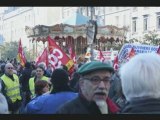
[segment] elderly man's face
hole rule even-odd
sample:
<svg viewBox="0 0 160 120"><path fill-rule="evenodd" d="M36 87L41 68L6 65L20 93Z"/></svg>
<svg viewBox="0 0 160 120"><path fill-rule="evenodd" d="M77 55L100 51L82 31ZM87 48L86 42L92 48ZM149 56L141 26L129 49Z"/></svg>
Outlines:
<svg viewBox="0 0 160 120"><path fill-rule="evenodd" d="M84 76L80 79L80 88L82 92L82 93L87 100L89 101L93 101L104 100L104 102L107 98L110 87L110 83L111 73L109 71L103 70L98 70L100 71L96 71Z"/></svg>
<svg viewBox="0 0 160 120"><path fill-rule="evenodd" d="M11 63L7 63L5 67L5 73L10 74L8 75L13 75L13 65Z"/></svg>

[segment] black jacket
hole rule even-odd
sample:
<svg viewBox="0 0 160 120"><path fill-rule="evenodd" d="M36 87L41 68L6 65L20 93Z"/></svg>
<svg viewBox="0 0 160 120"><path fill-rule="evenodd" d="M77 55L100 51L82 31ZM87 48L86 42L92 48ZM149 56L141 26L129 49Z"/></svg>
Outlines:
<svg viewBox="0 0 160 120"><path fill-rule="evenodd" d="M80 93L78 96L78 97L69 102L68 102L63 105L58 109L57 114L101 114L101 113L98 107L95 102L90 102L85 99ZM108 114L114 114L118 113L119 109L116 105L116 104L113 103L111 99L107 98L106 103L107 101L108 107Z"/></svg>
<svg viewBox="0 0 160 120"><path fill-rule="evenodd" d="M127 103L124 108L121 112L121 113L126 114L124 113L129 114L160 114L160 99L153 99L149 98L151 99L142 99L132 100L132 101Z"/></svg>
<svg viewBox="0 0 160 120"><path fill-rule="evenodd" d="M22 74L20 78L20 82L22 86L22 91L28 91L29 87L29 80L31 77L31 75L32 69L28 68L25 68L22 72Z"/></svg>
<svg viewBox="0 0 160 120"><path fill-rule="evenodd" d="M98 107L95 102L89 102L85 99L79 95L78 97L77 97L73 100L64 104L64 105L59 108L61 109L58 109L57 114L101 114L101 113Z"/></svg>

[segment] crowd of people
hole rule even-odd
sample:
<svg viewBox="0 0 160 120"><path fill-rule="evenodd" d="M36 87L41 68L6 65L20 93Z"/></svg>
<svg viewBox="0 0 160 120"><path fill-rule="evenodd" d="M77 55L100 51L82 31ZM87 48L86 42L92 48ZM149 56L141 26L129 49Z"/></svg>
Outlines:
<svg viewBox="0 0 160 120"><path fill-rule="evenodd" d="M10 61L0 61L0 114L132 114L142 114L146 113L151 114L160 114L160 91L160 74L157 73L160 71L160 56L155 53L143 53L137 55L132 58L127 62L122 64L119 68L115 70L110 62L91 61L91 62L82 61L75 64L74 72L71 74L65 65L63 65L59 68L53 69L52 68L50 63L47 67L44 63L35 64L35 62L26 62L24 67L18 63L14 60Z"/></svg>

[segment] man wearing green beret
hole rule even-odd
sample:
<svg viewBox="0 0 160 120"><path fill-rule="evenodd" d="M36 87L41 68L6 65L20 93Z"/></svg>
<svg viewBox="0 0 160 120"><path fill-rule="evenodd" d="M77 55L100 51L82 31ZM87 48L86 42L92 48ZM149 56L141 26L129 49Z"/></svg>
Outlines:
<svg viewBox="0 0 160 120"><path fill-rule="evenodd" d="M80 76L79 83L79 88L80 88L78 97L71 101L66 103L58 109L57 113L60 114L102 114L115 113L119 110L117 106L108 98L108 92L109 94L111 76L114 71L113 67L110 64L104 63L97 61L92 61L92 62L84 64L79 68L78 72Z"/></svg>

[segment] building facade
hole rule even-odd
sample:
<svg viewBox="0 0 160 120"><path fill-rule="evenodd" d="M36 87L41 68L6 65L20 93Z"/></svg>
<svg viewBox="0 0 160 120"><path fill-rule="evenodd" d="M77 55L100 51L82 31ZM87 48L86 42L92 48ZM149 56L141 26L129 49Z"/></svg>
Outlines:
<svg viewBox="0 0 160 120"><path fill-rule="evenodd" d="M159 30L160 26L160 7L108 7L106 8L105 9L105 24L108 25L114 25L118 27L122 27L124 26L128 28L128 32L126 38L128 40L132 39L136 39L139 41L144 41L144 36L146 33L147 35L149 31L155 31L156 34L159 34L160 32Z"/></svg>
<svg viewBox="0 0 160 120"><path fill-rule="evenodd" d="M23 45L27 47L28 49L29 45L29 40L26 35L25 30L25 26L28 26L33 27L37 25L43 25L41 24L48 25L52 25L56 24L56 22L60 20L60 16L59 15L61 12L59 7L4 7L2 11L4 12L0 13L1 16L0 23L1 34L3 35L4 39L5 42L16 41L17 41L21 38Z"/></svg>
<svg viewBox="0 0 160 120"><path fill-rule="evenodd" d="M144 39L144 35L148 33L150 31L155 31L156 35L160 33L160 7L94 7L93 11L92 12L93 19L100 21L101 25L113 25L118 27L121 28L125 27L129 29L128 30L126 37L126 40L135 39L136 39L139 41L143 41ZM93 7L62 7L62 19L66 18L67 17L77 11L81 13L82 15L91 17L91 8Z"/></svg>
<svg viewBox="0 0 160 120"><path fill-rule="evenodd" d="M101 25L105 25L105 7L62 7L61 10L61 15L62 15L61 19L64 20L62 19L67 19L68 17L72 15L76 12L78 12L85 16L91 17L89 18L92 19L99 21Z"/></svg>
<svg viewBox="0 0 160 120"><path fill-rule="evenodd" d="M36 56L39 54L37 53L41 53L43 49L47 44L48 43L44 44L41 42L34 42L30 40L27 36L25 32L25 27L28 26L33 27L37 25L53 25L60 21L61 19L60 17L61 11L60 7L1 7L0 10L0 44L3 39L3 42L19 41L21 38L22 44L23 48L24 47L29 51Z"/></svg>

